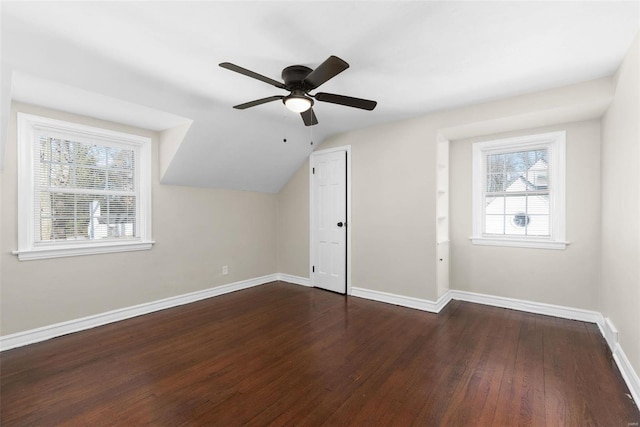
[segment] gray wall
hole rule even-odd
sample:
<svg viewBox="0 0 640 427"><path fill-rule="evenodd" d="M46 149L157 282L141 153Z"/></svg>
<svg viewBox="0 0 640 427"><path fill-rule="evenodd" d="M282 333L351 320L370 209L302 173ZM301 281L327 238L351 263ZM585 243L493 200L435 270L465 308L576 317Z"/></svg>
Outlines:
<svg viewBox="0 0 640 427"><path fill-rule="evenodd" d="M602 121L602 193L603 197L602 210L602 278L601 289L603 314L610 318L619 331L619 341L636 372L640 373L640 175L640 35L632 46L616 76L616 90L614 99Z"/></svg>
<svg viewBox="0 0 640 427"><path fill-rule="evenodd" d="M0 232L2 236L0 258L0 334L4 335L169 297L275 273L277 269L277 195L247 192L159 185L158 176L158 134L142 130L22 104L14 104L11 115L5 167L1 181ZM153 237L157 242L151 250L147 251L28 261L19 261L10 251L17 249L17 175L16 152L16 110L24 112L153 137ZM229 266L229 274L223 277L220 270L223 265Z"/></svg>
<svg viewBox="0 0 640 427"><path fill-rule="evenodd" d="M320 149L347 145L351 145L352 165L351 177L352 199L351 231L352 241L352 286L430 300L437 299L437 289L433 286L436 277L435 244L435 134L419 120L409 120L336 136L322 143Z"/></svg>
<svg viewBox="0 0 640 427"><path fill-rule="evenodd" d="M335 136L322 143L319 149L350 145L352 156L352 286L434 301L438 299L436 243L436 144L439 135L457 139L544 127L563 130L565 123L601 116L612 96L611 79L601 80L423 116L410 120L387 124ZM474 290L505 296L517 296L538 301L584 308L596 308L596 295L573 298L573 293L595 288L593 275L568 273L565 277L575 279L588 278L588 284L574 284L559 288L546 287L539 290L531 290L528 283L484 285ZM554 257L552 274L568 270L575 273L579 267L563 264L560 259L570 262L587 259L593 262L589 269L597 274L599 213L595 213L584 220L588 225L588 232L575 234L571 225L569 230L579 241L563 255L550 250L532 250L538 263L544 263L546 258ZM591 182L595 182L596 196L588 200L575 195L568 197L573 219L580 215L579 210L586 207L599 212L599 127L596 121L571 127L577 139L586 138L587 153L584 158L592 168ZM305 244L294 254L281 251L279 260L280 272L293 274L308 270L308 223L301 223L280 234L279 247L286 247L304 239ZM298 172L279 196L279 216L298 214L308 218L308 174ZM455 163L449 166L451 180L471 172L464 160L458 161L456 153ZM584 167L575 165L572 160L571 188L580 188L579 178L586 175ZM466 270L467 277L455 276L452 288L468 289L475 286ZM467 227L466 219L460 218L449 228L470 237L470 231L460 231L460 227ZM481 248L480 252L493 253L503 251L516 254L522 253L519 249ZM450 188L450 197L455 197L460 188ZM486 280L500 279L497 275ZM503 268L497 263L493 268Z"/></svg>
<svg viewBox="0 0 640 427"><path fill-rule="evenodd" d="M278 196L278 271L304 278L309 278L309 183L308 179L309 169L309 164L306 160L281 191Z"/></svg>
<svg viewBox="0 0 640 427"><path fill-rule="evenodd" d="M451 278L450 287L454 289L593 310L599 310L600 206L600 120L587 121L480 137L450 142L450 196ZM570 243L565 250L532 249L473 245L468 238L472 235L472 143L508 137L548 132L566 130L566 236Z"/></svg>

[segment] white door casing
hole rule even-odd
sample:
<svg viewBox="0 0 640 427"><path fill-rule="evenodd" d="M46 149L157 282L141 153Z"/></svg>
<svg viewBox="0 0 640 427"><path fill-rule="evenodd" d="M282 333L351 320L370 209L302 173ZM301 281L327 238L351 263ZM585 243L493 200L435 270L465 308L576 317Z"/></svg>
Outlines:
<svg viewBox="0 0 640 427"><path fill-rule="evenodd" d="M350 293L349 266L350 215L349 190L349 176L350 147L340 147L333 149L315 151L310 157L310 225L311 229L310 242L310 264L311 284L316 287L340 293Z"/></svg>

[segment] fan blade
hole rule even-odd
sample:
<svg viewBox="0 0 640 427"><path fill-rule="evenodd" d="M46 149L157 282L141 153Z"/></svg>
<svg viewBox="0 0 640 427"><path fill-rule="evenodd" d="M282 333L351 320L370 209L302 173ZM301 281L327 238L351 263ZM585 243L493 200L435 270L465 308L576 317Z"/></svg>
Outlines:
<svg viewBox="0 0 640 427"><path fill-rule="evenodd" d="M313 97L319 101L332 103L351 107L363 109L371 111L376 107L377 103L376 101L369 100L328 93L318 93Z"/></svg>
<svg viewBox="0 0 640 427"><path fill-rule="evenodd" d="M350 67L349 64L343 60L335 56L331 56L321 64L314 70L308 74L304 81L305 84L310 90L318 87L335 76Z"/></svg>
<svg viewBox="0 0 640 427"><path fill-rule="evenodd" d="M318 121L316 116L312 108L309 108L309 109L305 111L300 113L301 116L306 127L307 126L312 126L318 124Z"/></svg>
<svg viewBox="0 0 640 427"><path fill-rule="evenodd" d="M264 98L245 103L234 106L233 108L238 109L244 109L252 107L266 103L278 100L280 100L285 97L283 96L272 96L270 97Z"/></svg>
<svg viewBox="0 0 640 427"><path fill-rule="evenodd" d="M224 62L219 64L220 67L242 74L264 82L274 86L282 89L286 89L284 84L280 82L267 77L249 70L228 62Z"/></svg>

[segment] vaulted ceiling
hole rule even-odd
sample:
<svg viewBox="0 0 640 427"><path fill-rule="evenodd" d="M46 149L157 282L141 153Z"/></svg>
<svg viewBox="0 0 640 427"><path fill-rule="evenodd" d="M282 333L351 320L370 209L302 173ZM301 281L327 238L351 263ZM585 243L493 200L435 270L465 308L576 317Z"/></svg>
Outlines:
<svg viewBox="0 0 640 427"><path fill-rule="evenodd" d="M485 2L309 1L287 2L50 2L1 2L2 67L0 100L2 111L2 145L6 137L7 109L11 99L165 132L176 140L165 142L165 163L161 171L163 183L270 192L278 192L314 148L325 138L338 133L433 112L610 76L615 72L640 26L639 2ZM281 69L294 63L314 68L332 54L347 60L351 67L321 87L320 91L378 100L378 107L371 112L318 102L314 108L320 124L306 128L299 117L277 101L245 110L233 110L232 105L283 93L280 89L219 67L220 62L228 61L280 81Z"/></svg>

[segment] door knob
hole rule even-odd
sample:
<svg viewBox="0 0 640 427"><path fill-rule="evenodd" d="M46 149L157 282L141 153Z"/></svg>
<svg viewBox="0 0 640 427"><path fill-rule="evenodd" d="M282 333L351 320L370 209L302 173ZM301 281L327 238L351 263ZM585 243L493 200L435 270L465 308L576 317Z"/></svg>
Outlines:
<svg viewBox="0 0 640 427"><path fill-rule="evenodd" d="M339 227L343 227L344 223L343 225L343 222L338 222L337 225Z"/></svg>

